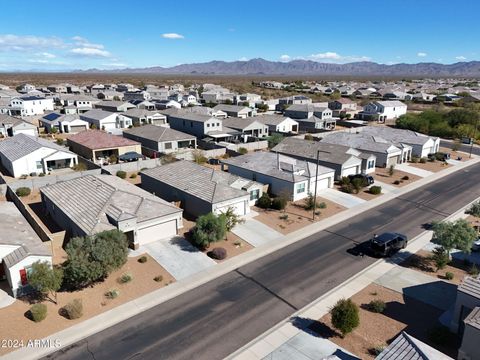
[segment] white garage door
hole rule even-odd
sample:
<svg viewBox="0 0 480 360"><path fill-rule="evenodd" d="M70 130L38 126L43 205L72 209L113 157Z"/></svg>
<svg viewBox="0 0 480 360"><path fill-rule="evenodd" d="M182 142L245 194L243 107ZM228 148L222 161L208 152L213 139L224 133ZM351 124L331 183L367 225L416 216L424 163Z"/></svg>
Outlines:
<svg viewBox="0 0 480 360"><path fill-rule="evenodd" d="M398 158L400 157L396 156L392 156L394 157L389 157L387 161L387 167L390 167L392 165L396 165L398 162Z"/></svg>
<svg viewBox="0 0 480 360"><path fill-rule="evenodd" d="M227 211L229 207L233 208L236 215L242 216L246 215L245 207L245 203L246 202L242 201L234 204L229 204L229 205L217 208L215 212L217 214L223 213Z"/></svg>
<svg viewBox="0 0 480 360"><path fill-rule="evenodd" d="M169 238L176 235L176 220L172 220L167 222L140 229L137 232L137 238L140 245L150 243L157 240Z"/></svg>
<svg viewBox="0 0 480 360"><path fill-rule="evenodd" d="M329 178L325 178L317 181L317 191L320 190L329 188L330 183Z"/></svg>
<svg viewBox="0 0 480 360"><path fill-rule="evenodd" d="M355 166L351 167L343 169L343 173L342 176L354 175L358 173L358 166Z"/></svg>

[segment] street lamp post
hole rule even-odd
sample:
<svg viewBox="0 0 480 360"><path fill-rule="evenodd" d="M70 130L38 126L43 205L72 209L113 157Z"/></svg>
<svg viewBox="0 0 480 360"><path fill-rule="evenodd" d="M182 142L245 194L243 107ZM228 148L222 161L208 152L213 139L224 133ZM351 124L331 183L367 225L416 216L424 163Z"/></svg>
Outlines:
<svg viewBox="0 0 480 360"><path fill-rule="evenodd" d="M315 216L317 200L317 193L318 177L319 159L320 150L317 150L316 167L315 185L314 198L313 211L312 216L313 220L315 220Z"/></svg>
<svg viewBox="0 0 480 360"><path fill-rule="evenodd" d="M472 157L473 145L476 137L476 133L479 121L479 117L478 116L475 124L473 138L471 140L469 157L470 158Z"/></svg>

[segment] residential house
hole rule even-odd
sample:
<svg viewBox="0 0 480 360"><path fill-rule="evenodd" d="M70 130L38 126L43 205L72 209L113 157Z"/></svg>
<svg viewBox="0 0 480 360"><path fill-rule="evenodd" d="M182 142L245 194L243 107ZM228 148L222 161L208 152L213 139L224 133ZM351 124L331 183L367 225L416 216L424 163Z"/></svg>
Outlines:
<svg viewBox="0 0 480 360"><path fill-rule="evenodd" d="M94 105L96 109L100 109L105 111L114 112L126 112L127 110L136 108L136 106L131 103L124 101L126 102L120 101L102 101L100 102L99 102Z"/></svg>
<svg viewBox="0 0 480 360"><path fill-rule="evenodd" d="M0 114L0 135L4 137L11 137L21 133L32 136L38 136L38 130L36 126L22 119L9 116L4 114Z"/></svg>
<svg viewBox="0 0 480 360"><path fill-rule="evenodd" d="M0 161L9 174L15 178L33 173L48 173L53 170L73 167L78 163L78 159L77 155L69 151L64 147L47 140L27 135L21 133L0 142Z"/></svg>
<svg viewBox="0 0 480 360"><path fill-rule="evenodd" d="M36 87L34 85L26 83L27 84L22 84L18 89L19 92L22 93L27 93L31 91L36 90Z"/></svg>
<svg viewBox="0 0 480 360"><path fill-rule="evenodd" d="M235 96L235 103L237 104L241 104L245 106L253 106L256 104L261 102L262 100L261 96L257 94L247 93L243 94L240 94Z"/></svg>
<svg viewBox="0 0 480 360"><path fill-rule="evenodd" d="M347 117L348 113L353 118L357 112L357 103L347 98L340 98L340 99L332 101L328 103L328 107L332 110L332 115L335 117Z"/></svg>
<svg viewBox="0 0 480 360"><path fill-rule="evenodd" d="M123 131L123 135L124 137L140 143L143 147L162 153L171 153L176 152L182 149L191 148L195 149L197 145L195 136L191 135L166 127L150 125L143 125L145 126L136 127Z"/></svg>
<svg viewBox="0 0 480 360"><path fill-rule="evenodd" d="M37 96L23 96L21 97L17 97L10 99L9 114L13 116L25 116L42 115L46 111L54 111L54 106L53 99Z"/></svg>
<svg viewBox="0 0 480 360"><path fill-rule="evenodd" d="M371 154L365 154L348 146L339 145L306 140L290 137L283 140L271 150L284 155L301 160L313 162L317 162L321 165L335 170L335 178L339 180L343 177L362 173L367 174L371 173L375 171L376 157Z"/></svg>
<svg viewBox="0 0 480 360"><path fill-rule="evenodd" d="M124 100L128 101L137 100L151 100L152 98L152 96L146 91L126 91L124 94Z"/></svg>
<svg viewBox="0 0 480 360"><path fill-rule="evenodd" d="M312 99L306 96L302 95L295 95L288 97L279 99L279 105L301 105L310 104L312 103Z"/></svg>
<svg viewBox="0 0 480 360"><path fill-rule="evenodd" d="M264 138L268 136L268 126L256 120L256 118L251 118L245 119L233 117L231 117L222 120L223 126L224 127L223 131L230 132L228 129L232 129L240 133L246 143L249 136L256 138Z"/></svg>
<svg viewBox="0 0 480 360"><path fill-rule="evenodd" d="M124 93L113 90L103 90L103 91L96 93L97 98L101 100L112 101L121 101L124 97Z"/></svg>
<svg viewBox="0 0 480 360"><path fill-rule="evenodd" d="M334 130L336 126L336 118L320 118L314 115L310 117L305 119L306 118L294 119L298 122L300 131L307 132L316 132L325 130L327 131Z"/></svg>
<svg viewBox="0 0 480 360"><path fill-rule="evenodd" d="M68 137L67 142L70 150L90 160L102 160L112 156L118 157L127 153L134 153L141 154L141 145L137 142L117 135L113 135L101 130L86 130Z"/></svg>
<svg viewBox="0 0 480 360"><path fill-rule="evenodd" d="M375 120L380 122L384 122L387 120L391 120L396 119L403 115L407 113L407 105L399 101L394 100L390 101L377 101L371 102L364 107L362 111L358 113L358 118L362 120Z"/></svg>
<svg viewBox="0 0 480 360"><path fill-rule="evenodd" d="M80 119L80 114L61 114L57 112L52 112L45 115L39 120L40 127L44 127L48 133L52 133L52 129L56 128L58 132L63 133L75 133L89 129L89 124L87 121Z"/></svg>
<svg viewBox="0 0 480 360"><path fill-rule="evenodd" d="M151 110L155 110L155 103L152 102L147 100L131 100L130 103L132 103L134 105L139 109Z"/></svg>
<svg viewBox="0 0 480 360"><path fill-rule="evenodd" d="M165 109L173 108L177 109L181 109L182 107L180 103L174 100L156 100L154 101L155 103L156 109L160 110Z"/></svg>
<svg viewBox="0 0 480 360"><path fill-rule="evenodd" d="M258 183L222 172L188 161L183 160L142 171L142 187L146 190L154 193L167 201L180 201L185 212L195 216L199 216L212 212L216 214L225 213L230 207L238 216L244 216L250 212L250 201L254 202L261 196L263 185Z"/></svg>
<svg viewBox="0 0 480 360"><path fill-rule="evenodd" d="M255 117L255 120L264 124L268 126L269 133L297 133L299 129L299 124L297 121L290 118L279 115L260 115Z"/></svg>
<svg viewBox="0 0 480 360"><path fill-rule="evenodd" d="M419 92L421 93L416 93L412 95L412 100L416 102L432 102L435 100L436 96L436 95L423 92Z"/></svg>
<svg viewBox="0 0 480 360"><path fill-rule="evenodd" d="M147 124L158 125L156 126L167 124L167 117L159 112L155 111L146 110L146 109L133 108L133 109L128 110L124 113L128 118L132 119L133 124L134 126L139 125Z"/></svg>
<svg viewBox="0 0 480 360"><path fill-rule="evenodd" d="M50 92L55 93L65 93L65 95L68 91L66 86L62 84L54 84L47 86L47 88Z"/></svg>
<svg viewBox="0 0 480 360"><path fill-rule="evenodd" d="M27 294L32 290L28 283L28 273L33 263L38 261L43 262L52 263L52 255L48 245L41 240L17 208L13 202L8 202L2 201L0 204L0 217L2 220L2 231L0 231L0 280L6 280L13 296L18 297Z"/></svg>
<svg viewBox="0 0 480 360"><path fill-rule="evenodd" d="M132 119L122 114L109 112L99 109L93 109L80 115L80 119L81 119L89 123L91 127L95 127L102 130L111 131L117 129L126 128L134 124L133 123Z"/></svg>
<svg viewBox="0 0 480 360"><path fill-rule="evenodd" d="M204 103L224 103L229 102L233 103L234 101L235 96L230 90L218 87L216 88L211 90L207 90L203 92L202 93L201 95Z"/></svg>
<svg viewBox="0 0 480 360"><path fill-rule="evenodd" d="M467 316L464 320L463 334L462 339L462 343L460 348L458 352L458 360L480 360L480 354L478 346L480 339L480 305L474 308Z"/></svg>
<svg viewBox="0 0 480 360"><path fill-rule="evenodd" d="M221 111L225 112L228 116L233 117L242 118L246 118L252 116L252 114L253 110L251 108L244 106L235 105L223 104L218 104L220 105L216 105L213 109L215 111Z"/></svg>
<svg viewBox="0 0 480 360"><path fill-rule="evenodd" d="M296 120L299 119L307 119L315 116L320 119L332 119L332 111L327 107L319 106L312 104L295 104L297 105L292 105L287 108L284 112L284 116L289 117Z"/></svg>
<svg viewBox="0 0 480 360"><path fill-rule="evenodd" d="M227 164L229 173L248 179L269 185L269 192L276 196L286 196L291 200L295 201L300 200L315 192L315 187L319 190L333 187L335 170L321 165L317 166L312 162L300 160L273 152L257 152L228 159L221 160L223 170Z"/></svg>
<svg viewBox="0 0 480 360"><path fill-rule="evenodd" d="M142 245L177 235L179 229L183 227L182 216L182 210L134 185L115 176L107 175L88 175L42 187L40 191L43 205L47 214L51 216L59 226L66 230L73 236L91 236L103 231L118 229L125 234L130 246L135 249Z"/></svg>
<svg viewBox="0 0 480 360"><path fill-rule="evenodd" d="M206 136L216 136L220 137L220 135L224 134L222 124L222 120L212 116L195 114L196 113L179 113L177 112L172 114L168 117L171 128L186 133L193 135L200 139Z"/></svg>

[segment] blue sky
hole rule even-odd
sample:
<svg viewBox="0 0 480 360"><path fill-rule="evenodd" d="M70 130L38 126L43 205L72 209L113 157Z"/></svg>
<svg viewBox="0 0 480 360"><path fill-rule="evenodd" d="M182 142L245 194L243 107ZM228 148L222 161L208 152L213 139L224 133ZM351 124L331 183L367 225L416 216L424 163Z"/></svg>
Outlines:
<svg viewBox="0 0 480 360"><path fill-rule="evenodd" d="M245 60L258 57L276 61L289 61L295 59L310 59L315 61L342 63L365 60L388 64L395 63L437 62L450 63L461 61L480 60L478 15L480 11L480 2L473 0L456 1L436 0L401 0L285 1L281 0L207 1L109 1L93 0L47 2L2 0L2 17L0 23L0 71L29 70L61 70L95 68L111 69L128 67L173 66L182 63L203 62L213 60Z"/></svg>

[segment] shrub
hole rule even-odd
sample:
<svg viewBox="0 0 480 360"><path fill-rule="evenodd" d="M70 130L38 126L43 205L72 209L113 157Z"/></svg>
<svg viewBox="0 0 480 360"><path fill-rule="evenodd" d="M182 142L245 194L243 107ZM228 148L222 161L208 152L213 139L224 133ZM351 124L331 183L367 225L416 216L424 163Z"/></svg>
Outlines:
<svg viewBox="0 0 480 360"><path fill-rule="evenodd" d="M266 209L270 207L271 205L271 200L267 193L265 191L257 201L257 206L263 209Z"/></svg>
<svg viewBox="0 0 480 360"><path fill-rule="evenodd" d="M371 355L376 356L380 355L383 351L384 351L385 347L381 345L380 345L369 349L368 351Z"/></svg>
<svg viewBox="0 0 480 360"><path fill-rule="evenodd" d="M357 195L363 187L364 187L365 183L363 179L359 178L355 178L351 181L351 185L352 185L354 190Z"/></svg>
<svg viewBox="0 0 480 360"><path fill-rule="evenodd" d="M271 207L276 210L284 210L287 204L287 199L283 197L279 196L280 197L277 197L272 200Z"/></svg>
<svg viewBox="0 0 480 360"><path fill-rule="evenodd" d="M227 222L226 216L222 214L218 216L212 213L208 213L197 218L196 224L192 231L192 239L196 245L203 249L207 248L212 242L216 242L220 240L225 237L226 233Z"/></svg>
<svg viewBox="0 0 480 360"><path fill-rule="evenodd" d="M314 207L318 207L318 202L316 202L314 195L311 193L309 193L307 197L304 200L304 206L303 204L304 209L308 211L313 209Z"/></svg>
<svg viewBox="0 0 480 360"><path fill-rule="evenodd" d="M203 164L207 162L208 160L204 155L202 151L197 149L192 152L192 153L194 161L198 164Z"/></svg>
<svg viewBox="0 0 480 360"><path fill-rule="evenodd" d="M22 197L27 196L31 194L31 189L28 187L18 187L15 192L17 196Z"/></svg>
<svg viewBox="0 0 480 360"><path fill-rule="evenodd" d="M248 150L246 149L247 148L241 147L238 149L238 153L242 155L249 153L248 152Z"/></svg>
<svg viewBox="0 0 480 360"><path fill-rule="evenodd" d="M448 265L449 261L449 257L447 251L442 247L436 247L433 251L432 259L436 265L437 271L443 269Z"/></svg>
<svg viewBox="0 0 480 360"><path fill-rule="evenodd" d="M414 155L411 157L411 162L413 163L417 163L421 160L420 159L418 156Z"/></svg>
<svg viewBox="0 0 480 360"><path fill-rule="evenodd" d="M133 276L129 273L123 273L118 280L119 283L123 284L131 282L133 280Z"/></svg>
<svg viewBox="0 0 480 360"><path fill-rule="evenodd" d="M284 220L288 220L289 216L288 214L283 214L279 216L279 219Z"/></svg>
<svg viewBox="0 0 480 360"><path fill-rule="evenodd" d="M147 262L148 258L145 256L141 256L138 260L139 263L143 263Z"/></svg>
<svg viewBox="0 0 480 360"><path fill-rule="evenodd" d="M352 184L348 183L349 184L342 184L340 189L341 189L342 192L349 193L349 194L353 193L353 189L354 191Z"/></svg>
<svg viewBox="0 0 480 360"><path fill-rule="evenodd" d="M395 165L391 164L393 165L390 165L388 172L389 176L393 176L395 172Z"/></svg>
<svg viewBox="0 0 480 360"><path fill-rule="evenodd" d="M37 304L32 305L29 311L29 314L31 318L34 322L39 322L45 319L47 315L47 307L46 305L41 303L37 303Z"/></svg>
<svg viewBox="0 0 480 360"><path fill-rule="evenodd" d="M396 185L402 184L401 183L401 181L400 180L396 180L392 183Z"/></svg>
<svg viewBox="0 0 480 360"><path fill-rule="evenodd" d="M381 186L375 186L375 185L370 187L369 192L374 195L378 195L381 194L382 190Z"/></svg>
<svg viewBox="0 0 480 360"><path fill-rule="evenodd" d="M46 261L42 262L41 261L37 261L32 264L29 272L28 279L29 285L40 294L42 298L47 298L56 304L57 302L57 292L60 288L62 284L63 278L63 272L61 268L57 267L53 267L50 263ZM49 296L53 294L53 297Z"/></svg>
<svg viewBox="0 0 480 360"><path fill-rule="evenodd" d="M423 164L427 162L427 158L423 157L421 158L420 158L419 162Z"/></svg>
<svg viewBox="0 0 480 360"><path fill-rule="evenodd" d="M480 217L480 201L478 201L474 203L465 211L465 213L476 217Z"/></svg>
<svg viewBox="0 0 480 360"><path fill-rule="evenodd" d="M116 176L122 179L125 179L127 175L128 174L124 171L120 170L116 172Z"/></svg>
<svg viewBox="0 0 480 360"><path fill-rule="evenodd" d="M113 155L112 154L109 158L109 163L115 164L119 161L118 160L117 156Z"/></svg>
<svg viewBox="0 0 480 360"><path fill-rule="evenodd" d="M304 139L307 140L312 141L314 139L312 134L307 134L309 133L305 134Z"/></svg>
<svg viewBox="0 0 480 360"><path fill-rule="evenodd" d="M40 174L39 172L39 177L44 177L45 175L45 173L41 172Z"/></svg>
<svg viewBox="0 0 480 360"><path fill-rule="evenodd" d="M469 268L468 273L473 276L477 276L479 275L479 271L476 265L474 264Z"/></svg>
<svg viewBox="0 0 480 360"><path fill-rule="evenodd" d="M214 259L219 260L224 260L227 256L227 251L226 249L221 247L217 247L208 252L208 256L209 256Z"/></svg>
<svg viewBox="0 0 480 360"><path fill-rule="evenodd" d="M372 312L377 313L382 313L384 312L386 308L386 304L384 301L380 300L373 300L367 305L367 309Z"/></svg>
<svg viewBox="0 0 480 360"><path fill-rule="evenodd" d="M323 209L327 208L327 204L325 202L321 202L317 205L319 209Z"/></svg>
<svg viewBox="0 0 480 360"><path fill-rule="evenodd" d="M73 320L73 319L77 319L83 316L83 305L82 300L77 298L78 299L74 299L66 305L65 305L63 309L68 319Z"/></svg>
<svg viewBox="0 0 480 360"><path fill-rule="evenodd" d="M105 297L107 297L109 299L114 299L118 297L120 293L121 292L117 289L111 289L105 293Z"/></svg>
<svg viewBox="0 0 480 360"><path fill-rule="evenodd" d="M129 177L132 179L134 179L138 176L137 175L136 173L132 173Z"/></svg>
<svg viewBox="0 0 480 360"><path fill-rule="evenodd" d="M56 140L56 144L62 146L64 143L64 139L60 138L57 138Z"/></svg>
<svg viewBox="0 0 480 360"><path fill-rule="evenodd" d="M82 163L79 163L73 166L73 168L74 171L86 171L87 169L87 168L86 164Z"/></svg>
<svg viewBox="0 0 480 360"><path fill-rule="evenodd" d="M161 275L156 276L154 277L154 281L159 282L163 281L163 276Z"/></svg>
<svg viewBox="0 0 480 360"><path fill-rule="evenodd" d="M402 180L406 181L409 180L409 176L407 175L406 175L402 177Z"/></svg>
<svg viewBox="0 0 480 360"><path fill-rule="evenodd" d="M360 319L359 318L359 311L357 306L352 300L348 299L340 299L330 311L332 319L332 325L342 333L342 337L349 333L359 326Z"/></svg>
<svg viewBox="0 0 480 360"><path fill-rule="evenodd" d="M454 278L454 274L451 272L446 272L445 275L445 279L449 280L453 280Z"/></svg>

